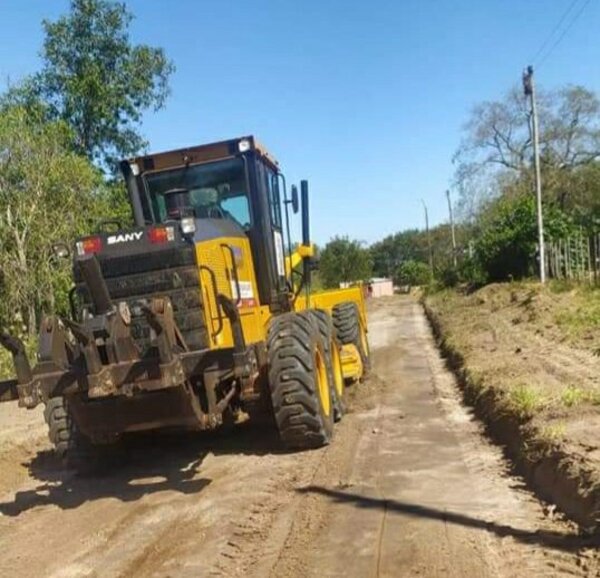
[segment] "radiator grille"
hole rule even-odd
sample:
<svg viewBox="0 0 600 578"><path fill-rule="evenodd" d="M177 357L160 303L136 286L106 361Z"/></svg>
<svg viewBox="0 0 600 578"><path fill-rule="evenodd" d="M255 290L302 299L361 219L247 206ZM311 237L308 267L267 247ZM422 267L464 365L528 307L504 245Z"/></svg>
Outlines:
<svg viewBox="0 0 600 578"><path fill-rule="evenodd" d="M125 256L100 256L99 261L111 298L115 301L127 301L132 314L131 332L142 351L146 351L150 344L150 330L141 308L154 297L168 296L173 304L175 320L190 350L208 347L208 339L202 301L198 271L193 246L180 247L147 254ZM74 274L81 307L90 307L90 298L77 268L75 268Z"/></svg>

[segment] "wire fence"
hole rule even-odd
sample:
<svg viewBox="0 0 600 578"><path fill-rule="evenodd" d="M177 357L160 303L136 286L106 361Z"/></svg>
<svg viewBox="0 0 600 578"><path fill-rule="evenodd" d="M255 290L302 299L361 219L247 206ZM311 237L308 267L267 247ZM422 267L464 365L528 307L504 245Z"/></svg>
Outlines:
<svg viewBox="0 0 600 578"><path fill-rule="evenodd" d="M600 284L600 234L589 235L580 230L580 233L552 243L547 246L546 257L546 269L549 276L556 279L572 280L594 284Z"/></svg>

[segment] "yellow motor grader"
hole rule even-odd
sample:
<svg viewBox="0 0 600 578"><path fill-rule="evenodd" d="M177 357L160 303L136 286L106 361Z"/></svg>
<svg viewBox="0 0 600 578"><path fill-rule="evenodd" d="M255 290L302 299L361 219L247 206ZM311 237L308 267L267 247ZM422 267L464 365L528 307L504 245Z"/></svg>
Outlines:
<svg viewBox="0 0 600 578"><path fill-rule="evenodd" d="M126 432L165 428L211 429L245 411L251 419L273 418L284 446L291 449L314 448L331 442L334 421L343 417L345 382L360 380L370 363L363 293L361 287L313 293L310 274L316 263L309 233L308 182L288 190L277 162L252 136L132 158L121 163L136 226L124 229L117 223L105 223L97 233L77 240L68 252L73 255L73 287L70 293L70 316L46 315L41 322L37 360L33 369L20 339L0 332L0 343L12 353L17 380L0 384L0 401L18 399L21 407L32 408L43 402L50 436L59 454L75 467L88 463ZM292 244L289 220L301 207L302 243Z"/></svg>

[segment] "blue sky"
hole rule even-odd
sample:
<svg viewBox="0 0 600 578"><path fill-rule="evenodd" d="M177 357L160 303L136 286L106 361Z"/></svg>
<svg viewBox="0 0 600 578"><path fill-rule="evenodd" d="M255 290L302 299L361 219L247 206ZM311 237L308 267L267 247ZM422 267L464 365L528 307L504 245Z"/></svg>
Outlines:
<svg viewBox="0 0 600 578"><path fill-rule="evenodd" d="M135 17L131 32L133 40L163 47L178 67L172 81L172 94L164 111L146 113L143 131L153 151L255 133L277 157L290 183L307 177L311 184L313 237L320 244L337 234L372 242L398 230L424 226L421 198L426 200L433 225L448 219L444 193L453 175L451 160L470 108L478 101L499 98L512 84L519 83L522 69L528 64L572 0L410 0L364 2L353 0L176 0L126 0ZM43 18L54 19L68 8L68 0L0 0L0 79L15 81L39 68ZM537 73L537 84L548 88L563 84L582 84L600 92L600 43L597 38L600 21L600 0L591 0L582 16Z"/></svg>

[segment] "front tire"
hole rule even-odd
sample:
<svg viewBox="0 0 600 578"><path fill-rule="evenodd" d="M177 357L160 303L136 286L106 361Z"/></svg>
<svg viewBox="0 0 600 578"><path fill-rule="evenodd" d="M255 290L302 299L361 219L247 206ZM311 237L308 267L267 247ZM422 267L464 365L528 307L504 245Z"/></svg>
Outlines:
<svg viewBox="0 0 600 578"><path fill-rule="evenodd" d="M78 474L87 475L96 473L106 467L110 450L109 446L93 444L91 440L81 432L72 416L67 400L63 397L49 398L44 411L44 416L49 429L48 435L50 440L55 445L55 452L57 456L67 468L74 469Z"/></svg>
<svg viewBox="0 0 600 578"><path fill-rule="evenodd" d="M292 312L279 315L272 320L268 334L269 382L275 419L282 443L288 449L306 449L319 447L329 443L333 434L333 407L323 342L319 332L313 323L307 316Z"/></svg>

